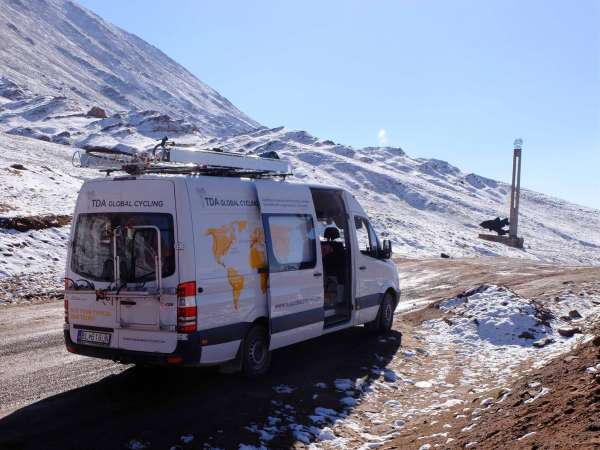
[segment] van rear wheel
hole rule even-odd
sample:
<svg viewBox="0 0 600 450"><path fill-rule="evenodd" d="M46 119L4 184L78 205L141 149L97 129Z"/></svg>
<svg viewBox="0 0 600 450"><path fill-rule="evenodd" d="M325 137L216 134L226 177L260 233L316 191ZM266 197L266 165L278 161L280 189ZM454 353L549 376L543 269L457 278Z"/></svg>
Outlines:
<svg viewBox="0 0 600 450"><path fill-rule="evenodd" d="M392 329L395 305L394 297L389 293L385 294L376 319L371 322L365 324L365 327L368 331L383 334L388 332Z"/></svg>
<svg viewBox="0 0 600 450"><path fill-rule="evenodd" d="M263 327L259 325L254 325L248 333L244 341L242 360L242 370L245 376L251 378L256 378L262 376L268 371L271 360L271 353L269 349L269 343L267 330Z"/></svg>

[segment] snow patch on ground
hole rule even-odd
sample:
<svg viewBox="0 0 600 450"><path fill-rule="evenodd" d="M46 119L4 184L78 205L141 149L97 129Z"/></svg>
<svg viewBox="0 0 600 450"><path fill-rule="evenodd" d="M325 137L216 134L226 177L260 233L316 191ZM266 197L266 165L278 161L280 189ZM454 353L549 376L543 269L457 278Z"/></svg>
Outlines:
<svg viewBox="0 0 600 450"><path fill-rule="evenodd" d="M280 385L274 386L273 389L276 393L281 394L289 394L293 393L296 389L297 388L286 385L282 384Z"/></svg>
<svg viewBox="0 0 600 450"><path fill-rule="evenodd" d="M498 373L500 382L505 381L519 365L528 360L534 360L534 366L540 366L553 357L569 350L576 343L586 336L580 335L568 338L560 335L558 329L565 326L575 327L591 316L598 316L600 309L594 302L600 301L597 296L580 296L567 291L554 302L546 302L544 306L533 300L521 297L503 286L483 285L477 289L439 303L440 310L447 313L446 317L423 322L422 330L428 337L428 348L433 354L441 346L452 346L460 356L470 361L462 371L461 384L471 384L484 373L491 371ZM563 318L575 309L582 318L565 323ZM533 344L541 339L547 339L550 343L542 348L536 348ZM480 355L491 355L484 359Z"/></svg>

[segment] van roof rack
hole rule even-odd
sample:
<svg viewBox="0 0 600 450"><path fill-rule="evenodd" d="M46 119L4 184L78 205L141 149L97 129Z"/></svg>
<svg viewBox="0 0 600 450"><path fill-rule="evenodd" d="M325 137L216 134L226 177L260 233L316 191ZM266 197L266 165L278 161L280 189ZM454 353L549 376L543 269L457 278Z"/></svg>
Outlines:
<svg viewBox="0 0 600 450"><path fill-rule="evenodd" d="M130 161L113 159L113 165L103 167L99 170L109 175L114 172L123 171L130 175L155 174L177 174L259 178L276 177L286 177L292 175L290 165L288 161L280 159L278 155L274 152L258 155L249 155L224 151L220 149L206 150L190 150L177 148L172 144L170 149L163 145L163 151L157 155L155 146L152 156L142 153L140 158L134 154Z"/></svg>
<svg viewBox="0 0 600 450"><path fill-rule="evenodd" d="M191 175L218 176L218 177L263 178L281 177L284 179L288 176L294 175L290 172L281 172L270 170L248 169L222 166L191 164L171 163L138 163L136 164L126 164L119 167L101 169L100 172L104 172L108 176L114 172L125 172L129 175L135 176L147 174Z"/></svg>
<svg viewBox="0 0 600 450"><path fill-rule="evenodd" d="M290 174L290 166L288 161L280 159L278 155L274 152L267 155L251 155L229 152L216 148L212 150L198 150L196 151L178 148L173 148L166 151L166 158L162 159L174 163L186 163L209 167L239 169L248 171L252 171Z"/></svg>

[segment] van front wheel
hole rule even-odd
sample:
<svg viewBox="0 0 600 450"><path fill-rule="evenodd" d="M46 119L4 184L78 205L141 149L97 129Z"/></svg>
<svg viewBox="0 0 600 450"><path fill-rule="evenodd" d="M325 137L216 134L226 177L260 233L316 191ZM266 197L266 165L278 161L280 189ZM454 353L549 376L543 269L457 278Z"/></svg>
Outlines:
<svg viewBox="0 0 600 450"><path fill-rule="evenodd" d="M250 378L256 378L265 374L269 369L271 358L271 353L269 350L269 343L267 330L263 327L259 325L255 325L250 330L244 340L242 367L244 375Z"/></svg>
<svg viewBox="0 0 600 450"><path fill-rule="evenodd" d="M374 332L383 334L388 332L392 329L395 303L393 296L388 293L385 294L376 319L371 322L365 324L365 328L370 332Z"/></svg>

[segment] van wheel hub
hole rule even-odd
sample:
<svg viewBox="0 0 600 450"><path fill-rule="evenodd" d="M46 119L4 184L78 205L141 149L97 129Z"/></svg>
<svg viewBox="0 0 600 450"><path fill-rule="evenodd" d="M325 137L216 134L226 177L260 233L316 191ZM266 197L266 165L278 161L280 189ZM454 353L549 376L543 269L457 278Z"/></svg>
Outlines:
<svg viewBox="0 0 600 450"><path fill-rule="evenodd" d="M386 323L389 323L392 315L391 312L391 306L388 302L384 311L384 316Z"/></svg>
<svg viewBox="0 0 600 450"><path fill-rule="evenodd" d="M383 326L387 329L391 329L392 324L393 320L393 311L392 302L388 299L387 298L384 302L382 312L383 318L382 316L382 320Z"/></svg>
<svg viewBox="0 0 600 450"><path fill-rule="evenodd" d="M264 362L266 358L266 350L264 342L261 340L253 341L249 347L249 358L255 366L261 366Z"/></svg>

